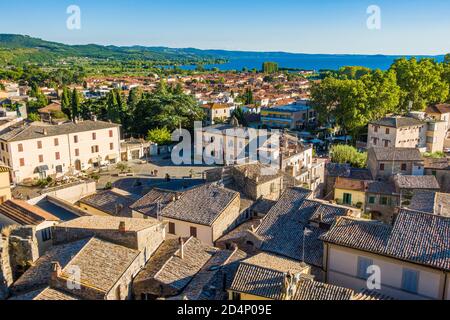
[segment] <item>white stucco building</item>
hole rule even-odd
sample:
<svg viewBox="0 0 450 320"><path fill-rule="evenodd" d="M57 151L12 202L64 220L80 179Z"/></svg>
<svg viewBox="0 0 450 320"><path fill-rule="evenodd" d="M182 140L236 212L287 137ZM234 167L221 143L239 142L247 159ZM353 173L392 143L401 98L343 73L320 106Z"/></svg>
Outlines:
<svg viewBox="0 0 450 320"><path fill-rule="evenodd" d="M40 123L34 123L22 122L12 125L0 132L0 159L7 165L12 168L12 180L17 183L29 179L52 177L58 177L68 173L74 173L107 163L116 163L120 158L120 125L98 121L85 121L76 123L71 122L58 125L51 125Z"/></svg>

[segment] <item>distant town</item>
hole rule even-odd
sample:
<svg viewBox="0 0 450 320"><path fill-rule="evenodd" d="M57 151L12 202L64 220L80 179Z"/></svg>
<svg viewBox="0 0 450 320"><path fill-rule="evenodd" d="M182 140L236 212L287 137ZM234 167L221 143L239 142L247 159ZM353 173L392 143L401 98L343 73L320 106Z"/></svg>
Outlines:
<svg viewBox="0 0 450 320"><path fill-rule="evenodd" d="M204 65L226 60L219 56L168 56L148 63L148 56L123 57L132 54L124 49L110 59L111 52L82 52L72 56L72 48L46 44L45 58L37 53L44 44L30 37L2 35L0 43L0 300L215 300L226 301L259 300L450 300L450 53L440 62L432 58L397 58L388 70L351 66L333 70L305 70L284 68L275 62L265 61L259 69L224 71ZM183 130L194 136L201 136L200 162L178 165L172 160L180 142L172 137ZM252 131L268 133L277 140L268 142ZM225 153L226 147L239 152L231 160ZM203 147L211 143L222 147L219 152ZM259 159L262 154L274 161L269 164ZM185 64L196 65L189 70L179 67Z"/></svg>

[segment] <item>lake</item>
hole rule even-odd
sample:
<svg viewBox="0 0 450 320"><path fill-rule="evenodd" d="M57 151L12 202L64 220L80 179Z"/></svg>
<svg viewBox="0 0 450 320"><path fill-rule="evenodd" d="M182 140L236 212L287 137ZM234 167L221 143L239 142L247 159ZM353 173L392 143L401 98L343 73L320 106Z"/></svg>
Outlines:
<svg viewBox="0 0 450 320"><path fill-rule="evenodd" d="M367 55L327 55L319 54L315 55L299 54L274 54L273 56L266 54L262 57L256 53L253 57L248 55L241 57L226 57L230 62L223 64L204 65L207 70L215 67L223 71L234 70L241 70L245 67L250 70L254 68L260 70L263 63L269 61L278 63L280 68L290 68L310 70L314 70L329 69L336 70L344 66L362 66L375 69L387 70L395 60L404 56ZM190 65L188 66L182 66L181 68L187 70L193 70L197 66ZM444 56L432 56L438 61L443 61ZM429 57L431 56L417 56L417 58ZM405 57L410 58L410 56Z"/></svg>

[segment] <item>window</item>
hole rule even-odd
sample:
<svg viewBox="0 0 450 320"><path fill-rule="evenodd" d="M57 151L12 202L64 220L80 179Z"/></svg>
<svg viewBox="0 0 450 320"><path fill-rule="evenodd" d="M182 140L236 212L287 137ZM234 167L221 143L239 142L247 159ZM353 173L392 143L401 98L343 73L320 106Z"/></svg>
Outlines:
<svg viewBox="0 0 450 320"><path fill-rule="evenodd" d="M384 171L385 169L385 164L381 163L383 164L380 164L380 171Z"/></svg>
<svg viewBox="0 0 450 320"><path fill-rule="evenodd" d="M76 134L74 137L74 143L78 143L78 137Z"/></svg>
<svg viewBox="0 0 450 320"><path fill-rule="evenodd" d="M190 227L190 236L193 237L197 238L197 228L195 227Z"/></svg>
<svg viewBox="0 0 450 320"><path fill-rule="evenodd" d="M408 164L404 163L402 164L401 165L401 171L406 171L407 169L407 165Z"/></svg>
<svg viewBox="0 0 450 320"><path fill-rule="evenodd" d="M1 144L1 149L4 150L5 150L4 147L3 141Z"/></svg>
<svg viewBox="0 0 450 320"><path fill-rule="evenodd" d="M92 146L91 149L92 153L98 153L99 151L99 146Z"/></svg>
<svg viewBox="0 0 450 320"><path fill-rule="evenodd" d="M368 276L369 276L368 272L368 268L373 265L373 261L370 259L362 257L358 257L357 275L358 277L359 278L367 280Z"/></svg>
<svg viewBox="0 0 450 320"><path fill-rule="evenodd" d="M37 141L37 147L38 149L42 149L42 141Z"/></svg>
<svg viewBox="0 0 450 320"><path fill-rule="evenodd" d="M344 193L343 196L343 203L349 205L353 204L352 203L352 194Z"/></svg>
<svg viewBox="0 0 450 320"><path fill-rule="evenodd" d="M378 132L378 128L376 125L374 128L374 132L377 133Z"/></svg>
<svg viewBox="0 0 450 320"><path fill-rule="evenodd" d="M56 160L60 160L60 153L58 152L55 153L55 158Z"/></svg>
<svg viewBox="0 0 450 320"><path fill-rule="evenodd" d="M402 289L408 292L415 293L419 292L418 291L419 273L419 272L414 270L406 269L403 270L402 281Z"/></svg>
<svg viewBox="0 0 450 320"><path fill-rule="evenodd" d="M55 169L57 173L63 173L63 166L61 165L57 165Z"/></svg>
<svg viewBox="0 0 450 320"><path fill-rule="evenodd" d="M241 299L241 294L236 292L232 292L232 300L235 301L240 301Z"/></svg>
<svg viewBox="0 0 450 320"><path fill-rule="evenodd" d="M114 143L110 143L110 150L114 150Z"/></svg>
<svg viewBox="0 0 450 320"><path fill-rule="evenodd" d="M375 197L374 196L370 196L369 199L369 204L375 204Z"/></svg>
<svg viewBox="0 0 450 320"><path fill-rule="evenodd" d="M25 166L25 160L26 159L22 158L18 161L20 162L20 166L23 167Z"/></svg>
<svg viewBox="0 0 450 320"><path fill-rule="evenodd" d="M79 149L75 149L75 156L77 156L77 158L80 154Z"/></svg>
<svg viewBox="0 0 450 320"><path fill-rule="evenodd" d="M386 148L389 147L389 140L385 140L385 146Z"/></svg>
<svg viewBox="0 0 450 320"><path fill-rule="evenodd" d="M174 235L176 234L175 224L171 222L169 222L169 234Z"/></svg>
<svg viewBox="0 0 450 320"><path fill-rule="evenodd" d="M96 140L97 136L95 132L93 133L92 134L92 139L95 140Z"/></svg>
<svg viewBox="0 0 450 320"><path fill-rule="evenodd" d="M39 162L41 163L45 162L44 161L43 155L39 155Z"/></svg>
<svg viewBox="0 0 450 320"><path fill-rule="evenodd" d="M390 134L390 129L388 128L386 128L386 132L385 130L386 134Z"/></svg>
<svg viewBox="0 0 450 320"><path fill-rule="evenodd" d="M109 137L112 138L113 136L113 130L109 130Z"/></svg>
<svg viewBox="0 0 450 320"><path fill-rule="evenodd" d="M380 200L380 204L383 205L387 205L388 203L388 198L386 197L381 197Z"/></svg>
<svg viewBox="0 0 450 320"><path fill-rule="evenodd" d="M18 152L23 152L23 144L18 144Z"/></svg>
<svg viewBox="0 0 450 320"><path fill-rule="evenodd" d="M54 144L55 146L59 146L59 139L57 138L54 139Z"/></svg>
<svg viewBox="0 0 450 320"><path fill-rule="evenodd" d="M45 228L47 229L42 229L41 232L41 237L44 242L48 241L52 239L51 228Z"/></svg>

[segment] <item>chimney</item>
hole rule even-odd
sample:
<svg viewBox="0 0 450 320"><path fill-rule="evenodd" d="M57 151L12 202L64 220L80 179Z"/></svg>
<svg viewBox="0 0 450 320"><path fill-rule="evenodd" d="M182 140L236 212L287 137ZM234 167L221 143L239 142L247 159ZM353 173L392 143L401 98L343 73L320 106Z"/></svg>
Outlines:
<svg viewBox="0 0 450 320"><path fill-rule="evenodd" d="M180 249L180 258L183 259L184 259L184 248L185 250L184 246L185 246L183 238L180 237L179 239Z"/></svg>
<svg viewBox="0 0 450 320"><path fill-rule="evenodd" d="M61 272L62 270L60 265L59 262L52 262L51 265L51 279L52 281L56 281L57 279L61 274Z"/></svg>
<svg viewBox="0 0 450 320"><path fill-rule="evenodd" d="M43 128L42 132L44 136L45 135L49 135L48 134L47 128Z"/></svg>
<svg viewBox="0 0 450 320"><path fill-rule="evenodd" d="M95 122L97 122L97 116L95 115L93 115L92 120Z"/></svg>
<svg viewBox="0 0 450 320"><path fill-rule="evenodd" d="M121 221L119 225L119 231L123 233L127 232L126 231L126 223L125 221Z"/></svg>

